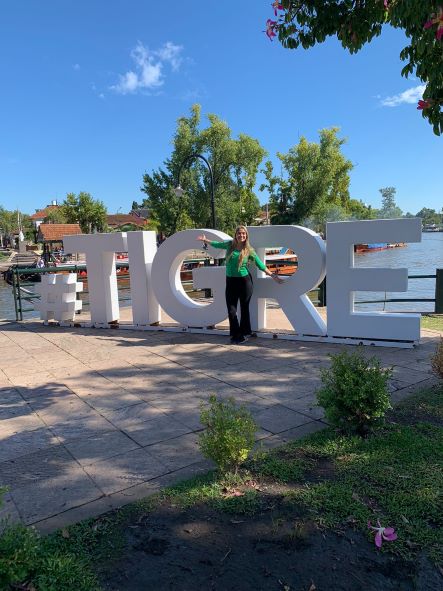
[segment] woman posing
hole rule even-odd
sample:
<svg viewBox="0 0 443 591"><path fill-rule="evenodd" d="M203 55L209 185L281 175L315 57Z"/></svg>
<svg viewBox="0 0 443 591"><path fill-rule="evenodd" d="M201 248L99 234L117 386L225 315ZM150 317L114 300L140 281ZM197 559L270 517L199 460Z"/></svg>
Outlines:
<svg viewBox="0 0 443 591"><path fill-rule="evenodd" d="M279 276L271 272L259 258L250 244L247 230L245 226L238 226L235 232L234 239L220 242L208 240L204 234L196 239L215 248L227 250L226 260L226 302L229 320L231 342L237 344L245 342L248 337L254 336L251 330L249 305L253 289L253 283L248 267L248 262L254 262L259 269L279 283L284 282ZM241 318L239 323L237 315L237 305L240 300L240 306Z"/></svg>

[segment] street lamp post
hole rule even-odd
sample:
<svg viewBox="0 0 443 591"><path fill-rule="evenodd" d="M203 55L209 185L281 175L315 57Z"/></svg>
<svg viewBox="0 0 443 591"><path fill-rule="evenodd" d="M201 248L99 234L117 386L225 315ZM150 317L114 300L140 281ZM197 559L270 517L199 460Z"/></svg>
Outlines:
<svg viewBox="0 0 443 591"><path fill-rule="evenodd" d="M206 165L209 171L210 175L211 206L212 229L216 229L215 199L214 190L214 182L213 171L211 166L208 160L202 155L197 153L193 153L184 159L181 164L178 172L177 179L177 186L174 190L176 195L181 198L184 192L180 184L180 178L182 170L192 159L198 158L202 160Z"/></svg>

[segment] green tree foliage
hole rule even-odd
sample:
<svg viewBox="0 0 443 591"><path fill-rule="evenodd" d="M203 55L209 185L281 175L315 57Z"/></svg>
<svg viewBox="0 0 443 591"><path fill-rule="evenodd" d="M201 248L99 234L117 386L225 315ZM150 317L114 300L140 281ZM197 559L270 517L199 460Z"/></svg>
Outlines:
<svg viewBox="0 0 443 591"><path fill-rule="evenodd" d="M49 209L47 216L43 219L44 223L59 224L67 223L66 214L63 207L53 208Z"/></svg>
<svg viewBox="0 0 443 591"><path fill-rule="evenodd" d="M180 167L185 159L195 152L204 155L210 163L213 170L214 180L217 228L231 233L238 223L252 223L259 210L259 202L253 190L259 166L266 154L258 141L244 134L240 134L236 140L232 138L229 126L215 115L208 115L209 126L200 130L201 110L199 105L192 105L190 116L179 118L173 141L173 150L171 156L163 163L165 167L144 175L141 189L146 195L142 205L150 210L152 217L159 225L160 230L167 235L186 228L211 226L210 189L210 179L208 169L200 159L194 159L182 168L180 182L185 192L181 197L177 197L174 192Z"/></svg>
<svg viewBox="0 0 443 591"><path fill-rule="evenodd" d="M403 216L402 210L396 205L395 198L396 191L395 187L387 187L379 189L382 196L382 206L380 210L378 210L378 218L383 219L388 219L399 218Z"/></svg>
<svg viewBox="0 0 443 591"><path fill-rule="evenodd" d="M69 192L62 206L67 223L79 223L83 233L91 233L94 231L102 232L106 230L107 225L106 220L107 211L105 205L100 200L94 200L90 194L85 192L81 192L77 195Z"/></svg>
<svg viewBox="0 0 443 591"><path fill-rule="evenodd" d="M341 151L341 147L347 141L338 137L338 128L320 130L320 143L309 142L303 136L297 145L289 149L288 154L276 153L281 162L283 173L275 176L272 162L266 162L264 171L266 182L261 185L260 190L268 190L270 202L271 220L273 224L299 224L309 218L326 219L331 209L347 211L350 203L349 188L350 179L349 173L353 166L351 162L345 158Z"/></svg>
<svg viewBox="0 0 443 591"><path fill-rule="evenodd" d="M437 225L441 223L441 215L437 213L434 209L431 209L424 207L414 216L422 219L422 225L429 225L433 224Z"/></svg>
<svg viewBox="0 0 443 591"><path fill-rule="evenodd" d="M9 211L0 205L0 234L1 238L0 243L4 244L9 243L13 246L14 233L18 232L18 211ZM29 215L25 214L20 214L21 228L23 232L25 239L30 240L34 240L34 227Z"/></svg>
<svg viewBox="0 0 443 591"><path fill-rule="evenodd" d="M404 77L413 75L422 81L426 87L418 108L422 109L422 114L432 126L435 134L440 135L443 131L443 36L439 34L443 29L443 9L441 0L328 0L281 0L282 10L279 14L278 21L267 22L272 34L276 32L283 47L294 49L300 46L306 49L324 41L327 37L336 36L344 48L353 53L358 51L375 37L380 35L385 24L404 31L409 44L400 52L400 59L406 63L401 72Z"/></svg>

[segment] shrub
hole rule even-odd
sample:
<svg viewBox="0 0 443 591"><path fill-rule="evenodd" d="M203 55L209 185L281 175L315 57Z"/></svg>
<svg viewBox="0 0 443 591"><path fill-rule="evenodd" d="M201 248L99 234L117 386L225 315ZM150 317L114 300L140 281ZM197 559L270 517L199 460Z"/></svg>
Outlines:
<svg viewBox="0 0 443 591"><path fill-rule="evenodd" d="M431 358L431 364L433 372L438 376L443 379L443 337L440 337L440 341L437 346L434 354Z"/></svg>
<svg viewBox="0 0 443 591"><path fill-rule="evenodd" d="M21 583L27 579L33 571L37 560L39 547L39 538L35 531L20 525L7 526L1 533L0 538L0 589L8 589L9 585Z"/></svg>
<svg viewBox="0 0 443 591"><path fill-rule="evenodd" d="M99 589L95 576L91 571L86 559L78 553L70 552L49 542L47 538L43 538L33 529L19 524L7 525L0 535L0 589L38 589L38 591L59 591L71 589L78 591L95 591Z"/></svg>
<svg viewBox="0 0 443 591"><path fill-rule="evenodd" d="M380 361L375 357L367 359L360 353L349 354L345 351L336 355L331 355L331 368L321 370L321 377L323 385L317 392L317 403L324 408L326 417L331 424L340 428L344 431L357 433L362 436L366 436L376 424L381 423L386 412L390 407L388 381L392 375L392 369L381 368Z"/></svg>
<svg viewBox="0 0 443 591"><path fill-rule="evenodd" d="M221 472L237 471L240 464L246 460L253 446L255 433L257 426L248 410L243 406L237 406L233 398L226 401L217 400L216 396L212 395L209 398L209 406L202 405L200 421L207 428L199 437L199 443L202 454L206 457L214 461Z"/></svg>

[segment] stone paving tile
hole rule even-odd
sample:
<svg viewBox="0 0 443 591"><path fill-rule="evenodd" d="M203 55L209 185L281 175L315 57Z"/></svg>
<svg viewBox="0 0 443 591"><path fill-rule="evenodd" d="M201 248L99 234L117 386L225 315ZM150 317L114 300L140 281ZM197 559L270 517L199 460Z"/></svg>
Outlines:
<svg viewBox="0 0 443 591"><path fill-rule="evenodd" d="M0 536L3 528L6 524L13 524L21 522L20 516L17 508L10 493L5 493L2 499L2 504L0 507Z"/></svg>
<svg viewBox="0 0 443 591"><path fill-rule="evenodd" d="M399 389L408 385L416 384L423 381L428 380L430 376L428 372L418 371L401 367L395 366L393 372L393 376L389 383L397 389Z"/></svg>
<svg viewBox="0 0 443 591"><path fill-rule="evenodd" d="M110 411L102 411L102 414L114 425L120 429L132 424L136 424L151 420L161 415L162 413L161 409L151 404L144 402L140 402L134 405L125 407Z"/></svg>
<svg viewBox="0 0 443 591"><path fill-rule="evenodd" d="M390 399L392 404L396 404L408 398L418 390L429 388L437 385L441 382L435 377L428 377L428 379L424 381L410 385L394 391L390 393Z"/></svg>
<svg viewBox="0 0 443 591"><path fill-rule="evenodd" d="M168 415L164 415L144 423L128 426L123 429L125 433L140 445L144 447L189 433L193 430L186 426L182 423Z"/></svg>
<svg viewBox="0 0 443 591"><path fill-rule="evenodd" d="M191 431L199 431L203 429L203 426L200 421L200 406L196 406L194 407L190 407L176 411L165 411L165 415L172 417L172 419L179 422L187 427Z"/></svg>
<svg viewBox="0 0 443 591"><path fill-rule="evenodd" d="M279 398L280 404L290 409L308 416L312 419L319 420L324 419L324 409L316 405L316 399L315 395L311 394L310 395L304 396L300 398L294 398L290 396L282 396Z"/></svg>
<svg viewBox="0 0 443 591"><path fill-rule="evenodd" d="M44 384L40 384L36 386L17 386L17 390L24 399L29 402L44 399L49 403L58 401L72 396L72 391L67 388L62 384L58 384L53 381Z"/></svg>
<svg viewBox="0 0 443 591"><path fill-rule="evenodd" d="M6 419L0 419L0 442L13 434L23 432L35 430L41 428L45 428L46 426L42 420L30 409L25 413Z"/></svg>
<svg viewBox="0 0 443 591"><path fill-rule="evenodd" d="M41 480L46 480L50 478L56 478L62 475L75 475L82 471L77 463L63 446L58 445L28 454L12 460L8 460L0 463L0 482L4 485L10 487L12 492L17 488L27 486L35 483Z"/></svg>
<svg viewBox="0 0 443 591"><path fill-rule="evenodd" d="M42 371L26 375L21 375L13 376L9 379L14 386L22 387L35 386L43 386L47 383L53 381L54 377L52 374L46 371Z"/></svg>
<svg viewBox="0 0 443 591"><path fill-rule="evenodd" d="M96 394L92 388L90 393L81 392L79 395L81 399L93 408L100 412L105 411L111 411L134 405L139 403L143 400L141 398L121 388L116 387L112 387L108 392L105 393L101 392Z"/></svg>
<svg viewBox="0 0 443 591"><path fill-rule="evenodd" d="M202 460L202 457L197 444L198 437L194 432L165 442L155 444L149 447L149 453L160 462L166 466L165 472L177 470Z"/></svg>
<svg viewBox="0 0 443 591"><path fill-rule="evenodd" d="M69 396L64 396L62 399L54 401L48 400L47 397L41 396L40 398L31 400L30 405L32 408L45 423L50 426L54 424L66 421L73 417L77 420L88 417L91 413L92 408L73 393Z"/></svg>
<svg viewBox="0 0 443 591"><path fill-rule="evenodd" d="M24 455L55 445L59 444L58 440L48 428L44 427L35 430L21 431L10 434L2 439L0 436L0 462L17 458Z"/></svg>
<svg viewBox="0 0 443 591"><path fill-rule="evenodd" d="M18 416L23 415L29 414L32 410L28 404L22 399L17 391L18 398L13 398L0 402L0 421Z"/></svg>
<svg viewBox="0 0 443 591"><path fill-rule="evenodd" d="M3 404L15 403L22 402L23 398L20 393L16 388L12 387L4 386L0 386L0 409Z"/></svg>
<svg viewBox="0 0 443 591"><path fill-rule="evenodd" d="M278 434L283 442L288 442L300 439L305 437L313 433L323 430L323 429L328 426L324 423L317 421L313 421L285 431Z"/></svg>
<svg viewBox="0 0 443 591"><path fill-rule="evenodd" d="M65 474L38 481L30 485L13 489L12 496L23 521L27 525L36 523L53 515L90 502L102 497L103 493L80 468L75 474Z"/></svg>
<svg viewBox="0 0 443 591"><path fill-rule="evenodd" d="M78 419L57 423L50 426L51 431L63 442L84 437L86 438L102 432L116 430L116 427L102 416L91 409L91 414L83 419Z"/></svg>
<svg viewBox="0 0 443 591"><path fill-rule="evenodd" d="M109 431L107 432L99 433L90 437L74 440L66 441L64 446L81 465L88 465L139 448L138 443L128 437L123 433L119 431Z"/></svg>
<svg viewBox="0 0 443 591"><path fill-rule="evenodd" d="M125 453L84 467L84 469L98 486L107 494L123 490L132 486L149 480L167 472L165 465L144 448L133 450Z"/></svg>
<svg viewBox="0 0 443 591"><path fill-rule="evenodd" d="M274 405L269 408L258 412L254 417L259 426L272 433L278 434L291 428L299 426L305 423L311 422L311 418L307 416L289 409L280 405Z"/></svg>

